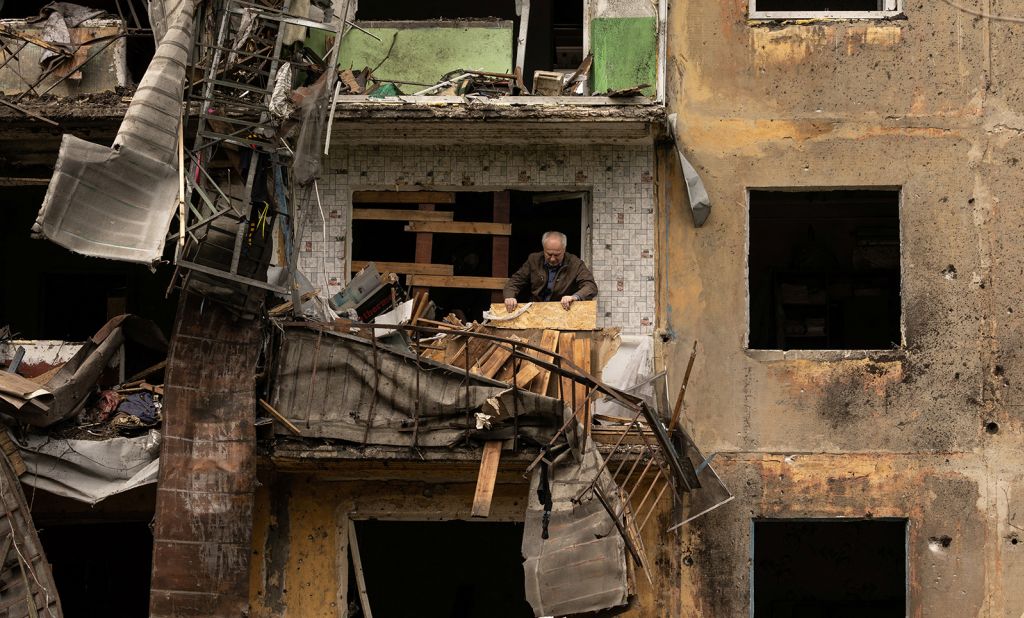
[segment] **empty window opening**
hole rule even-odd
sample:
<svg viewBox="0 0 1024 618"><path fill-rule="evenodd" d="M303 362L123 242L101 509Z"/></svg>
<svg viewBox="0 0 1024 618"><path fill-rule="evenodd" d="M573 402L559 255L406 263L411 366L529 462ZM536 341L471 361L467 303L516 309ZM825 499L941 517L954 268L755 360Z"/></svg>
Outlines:
<svg viewBox="0 0 1024 618"><path fill-rule="evenodd" d="M900 346L900 304L899 192L877 190L798 191L750 191L750 208L749 267L750 349L888 349Z"/></svg>
<svg viewBox="0 0 1024 618"><path fill-rule="evenodd" d="M521 549L523 529L522 523L484 523L457 521L435 522L357 521L355 527L370 607L373 614L395 618L468 618L476 616L495 618L528 618L534 615L525 597ZM349 607L357 607L358 599L350 592ZM355 579L350 577L349 591L355 591ZM401 594L395 594L396 583L400 583Z"/></svg>
<svg viewBox="0 0 1024 618"><path fill-rule="evenodd" d="M148 615L153 540L147 520L133 522L99 523L72 525L47 525L38 531L46 556L51 565L64 616L103 616L111 618L131 618Z"/></svg>
<svg viewBox="0 0 1024 618"><path fill-rule="evenodd" d="M462 320L481 320L483 311L503 298L502 289L508 277L523 264L529 254L541 250L541 236L547 230L564 232L568 239L567 251L579 256L582 245L583 196L579 194L560 194L501 191L495 192L357 192L353 198L353 217L351 231L351 269L354 274L372 260L381 272L395 272L403 285L418 289L426 289L437 308L437 319L454 312Z"/></svg>
<svg viewBox="0 0 1024 618"><path fill-rule="evenodd" d="M51 242L31 239L29 233L45 194L45 186L0 189L0 201L4 202L5 224L0 231L0 260L7 265L5 286L0 286L0 328L7 324L19 339L48 339L82 341L95 334L110 317L129 312L155 321L165 333L171 333L176 307L174 300L165 298L171 269L161 268L155 275L144 265L92 258L76 254Z"/></svg>
<svg viewBox="0 0 1024 618"><path fill-rule="evenodd" d="M898 0L750 0L750 9L752 14L759 13L796 13L829 14L856 13L876 13L894 12L899 9Z"/></svg>
<svg viewBox="0 0 1024 618"><path fill-rule="evenodd" d="M755 618L850 618L868 616L875 618L903 618L906 614L906 520L776 520L754 520L753 601Z"/></svg>

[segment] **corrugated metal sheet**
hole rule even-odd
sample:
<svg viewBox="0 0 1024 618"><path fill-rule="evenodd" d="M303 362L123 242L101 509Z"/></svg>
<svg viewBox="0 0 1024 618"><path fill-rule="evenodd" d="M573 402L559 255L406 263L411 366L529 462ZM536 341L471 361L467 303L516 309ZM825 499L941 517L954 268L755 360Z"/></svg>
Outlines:
<svg viewBox="0 0 1024 618"><path fill-rule="evenodd" d="M317 332L302 328L289 328L283 333L272 402L276 409L300 427L305 437L333 438L380 445L409 446L414 444L414 418L420 418L415 444L422 446L449 446L466 437L467 432L478 433L481 439L512 437L475 430L475 418L466 411L479 409L490 398L498 398L503 414L493 420L496 433L509 428L518 410L518 429L521 435L550 436L561 427L562 401L519 390L517 395L504 383L470 375L467 387L466 375L453 367L422 359L418 366L414 355L382 346L374 348L369 340L330 332Z"/></svg>
<svg viewBox="0 0 1024 618"><path fill-rule="evenodd" d="M614 510L621 508L618 490L607 469L602 469L602 458L595 447L582 452L579 462L575 456L566 457L548 469L552 504L547 540L542 537L544 508L537 495L542 472L539 466L533 473L525 522L522 548L524 563L526 596L537 616L559 616L600 610L626 604L628 597L626 544L610 515L592 492L576 503L572 500L601 471L597 485Z"/></svg>
<svg viewBox="0 0 1024 618"><path fill-rule="evenodd" d="M176 146L185 75L194 22L194 4L182 1L181 11L158 46L154 57L135 94L112 146L106 148L69 135L64 136L47 193L32 232L82 255L149 264L160 258L167 229L176 209L178 178Z"/></svg>

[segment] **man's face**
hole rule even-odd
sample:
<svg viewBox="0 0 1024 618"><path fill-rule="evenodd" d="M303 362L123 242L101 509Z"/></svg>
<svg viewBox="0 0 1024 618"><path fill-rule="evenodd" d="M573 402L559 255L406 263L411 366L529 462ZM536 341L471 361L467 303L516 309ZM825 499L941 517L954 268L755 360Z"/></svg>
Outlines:
<svg viewBox="0 0 1024 618"><path fill-rule="evenodd" d="M546 264L552 267L559 266L562 262L565 252L565 248L560 239L556 238L551 238L543 242L543 247Z"/></svg>

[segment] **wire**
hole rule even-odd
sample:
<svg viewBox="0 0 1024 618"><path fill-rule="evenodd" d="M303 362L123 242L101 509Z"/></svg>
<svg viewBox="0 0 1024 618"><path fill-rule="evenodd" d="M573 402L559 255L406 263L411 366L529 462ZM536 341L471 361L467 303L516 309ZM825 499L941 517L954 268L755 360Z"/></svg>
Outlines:
<svg viewBox="0 0 1024 618"><path fill-rule="evenodd" d="M941 0L946 4L958 10L975 16L993 20L1010 22L1015 23L1024 23L1024 17L1007 16L988 13L967 8L951 0Z"/></svg>

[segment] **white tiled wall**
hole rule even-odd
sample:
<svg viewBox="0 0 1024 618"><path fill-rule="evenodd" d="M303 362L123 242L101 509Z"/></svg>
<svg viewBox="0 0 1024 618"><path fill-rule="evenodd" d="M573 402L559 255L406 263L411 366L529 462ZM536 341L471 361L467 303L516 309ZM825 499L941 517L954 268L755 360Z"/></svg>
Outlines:
<svg viewBox="0 0 1024 618"><path fill-rule="evenodd" d="M358 190L440 190L493 191L506 189L528 191L590 191L591 197L592 237L589 260L599 287L599 326L619 326L626 334L645 334L654 331L654 167L652 147L592 145L570 146L388 146L340 148L332 146L330 158L325 162L319 188L327 226L325 244L319 211L313 212L299 248L299 267L319 286L326 270L331 295L344 283L347 229L350 219L351 193Z"/></svg>

